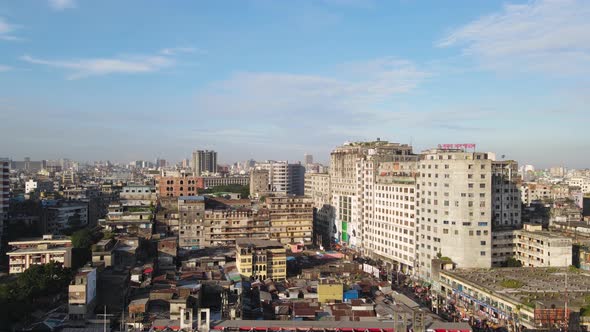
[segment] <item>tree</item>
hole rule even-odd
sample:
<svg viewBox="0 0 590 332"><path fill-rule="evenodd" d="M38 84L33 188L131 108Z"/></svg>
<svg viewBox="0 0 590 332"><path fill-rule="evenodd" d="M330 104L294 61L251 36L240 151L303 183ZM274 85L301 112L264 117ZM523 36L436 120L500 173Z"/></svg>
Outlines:
<svg viewBox="0 0 590 332"><path fill-rule="evenodd" d="M507 267L522 267L522 263L518 260L513 257L508 257L504 263L504 266Z"/></svg>
<svg viewBox="0 0 590 332"><path fill-rule="evenodd" d="M93 232L89 229L83 229L73 233L71 237L72 245L76 248L90 248L90 247L94 242Z"/></svg>

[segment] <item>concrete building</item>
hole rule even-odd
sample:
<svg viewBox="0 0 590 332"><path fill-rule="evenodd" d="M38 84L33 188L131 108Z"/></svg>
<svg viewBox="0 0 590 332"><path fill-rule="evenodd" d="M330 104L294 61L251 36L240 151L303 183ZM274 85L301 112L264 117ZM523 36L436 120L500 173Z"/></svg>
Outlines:
<svg viewBox="0 0 590 332"><path fill-rule="evenodd" d="M521 200L521 196L519 187L518 164L514 161L494 161L492 164L492 184L493 188L492 193L492 225L494 229L507 227L518 228L522 225L521 220L521 211L522 207Z"/></svg>
<svg viewBox="0 0 590 332"><path fill-rule="evenodd" d="M154 213L150 206L140 205L125 205L121 202L117 203L111 203L108 207L108 212L106 218L99 220L100 224L108 230L120 235L138 236L149 240L152 236Z"/></svg>
<svg viewBox="0 0 590 332"><path fill-rule="evenodd" d="M158 178L157 183L157 191L160 197L173 197L194 196L198 196L198 189L204 189L203 178L195 176L163 176Z"/></svg>
<svg viewBox="0 0 590 332"><path fill-rule="evenodd" d="M417 215L418 247L418 275L429 280L432 276L432 260L438 257L449 257L459 268L489 268L492 264L491 242L492 222L492 162L486 153L467 152L464 148L454 149L439 148L422 152L420 159L420 176L418 180L419 197Z"/></svg>
<svg viewBox="0 0 590 332"><path fill-rule="evenodd" d="M521 200L523 204L528 205L535 201L540 201L548 199L551 199L551 184L540 183L534 182L526 182L521 185L520 189L521 193Z"/></svg>
<svg viewBox="0 0 590 332"><path fill-rule="evenodd" d="M119 195L120 197L120 201L123 205L132 206L144 206L155 205L157 199L157 195L155 186L147 185L128 185L123 187Z"/></svg>
<svg viewBox="0 0 590 332"><path fill-rule="evenodd" d="M200 176L205 173L217 173L217 152L208 150L195 150L192 155L192 162L191 166L193 170L194 176Z"/></svg>
<svg viewBox="0 0 590 332"><path fill-rule="evenodd" d="M375 160L394 161L404 160L407 156L412 154L412 147L405 144L393 143L379 140L372 142L363 142L347 143L331 151L330 175L332 199L332 205L335 210L336 241L344 243L353 248L361 248L363 239L363 190L373 185L364 182L368 179L362 175L368 172L374 174L374 170L368 167L375 167L376 163L367 164L363 162L370 154Z"/></svg>
<svg viewBox="0 0 590 332"><path fill-rule="evenodd" d="M74 277L68 289L68 318L71 320L83 320L94 316L94 309L96 305L97 273L96 268L81 268Z"/></svg>
<svg viewBox="0 0 590 332"><path fill-rule="evenodd" d="M250 187L250 196L253 198L259 198L267 195L270 191L270 183L269 170L265 169L259 170L250 170L250 179L249 183Z"/></svg>
<svg viewBox="0 0 590 332"><path fill-rule="evenodd" d="M286 279L286 273L287 269L286 260L286 249L282 244L276 241L253 239L238 239L236 242L236 265L240 274L246 277L253 277L263 279L282 280Z"/></svg>
<svg viewBox="0 0 590 332"><path fill-rule="evenodd" d="M526 224L523 230L514 231L514 249L515 253L514 257L521 262L523 266L532 267L567 267L572 265L572 239L552 232L542 230L542 226Z"/></svg>
<svg viewBox="0 0 590 332"><path fill-rule="evenodd" d="M313 164L313 155L309 154L304 154L304 164L307 165Z"/></svg>
<svg viewBox="0 0 590 332"><path fill-rule="evenodd" d="M17 274L23 272L33 265L37 265L46 264L50 262L62 263L64 267L71 267L71 249L72 245L70 239L62 236L45 235L41 238L31 239L24 239L7 243L13 249L6 254L9 256L9 274Z"/></svg>
<svg viewBox="0 0 590 332"><path fill-rule="evenodd" d="M246 175L247 176L208 176L202 178L204 188L211 188L219 186L236 185L246 186L249 185L250 177Z"/></svg>
<svg viewBox="0 0 590 332"><path fill-rule="evenodd" d="M585 194L590 193L590 177L584 176L576 176L569 178L565 181L570 187L574 187L578 188Z"/></svg>
<svg viewBox="0 0 590 332"><path fill-rule="evenodd" d="M319 281L317 288L318 298L319 303L339 303L343 301L343 284L332 280L324 279Z"/></svg>
<svg viewBox="0 0 590 332"><path fill-rule="evenodd" d="M268 170L268 183L270 191L276 194L299 195L303 195L304 191L304 183L305 167L300 164L291 164L286 161L267 161L263 163L256 163L255 169L260 170Z"/></svg>
<svg viewBox="0 0 590 332"><path fill-rule="evenodd" d="M204 247L204 237L205 229L204 225L205 205L205 198L202 196L194 196L190 197L179 197L178 202L179 228L179 247L184 248L196 249Z"/></svg>
<svg viewBox="0 0 590 332"><path fill-rule="evenodd" d="M412 160L397 162L383 162L373 165L374 161L370 158L364 162L369 170L364 173L365 185L363 204L364 229L363 250L367 255L380 260L387 264L390 270L396 270L409 274L413 272L416 259L416 208L418 193L416 189L416 182L418 174L418 159L416 155Z"/></svg>
<svg viewBox="0 0 590 332"><path fill-rule="evenodd" d="M43 232L49 234L57 234L69 228L78 228L83 227L89 224L89 203L81 201L60 201L57 205L48 207L45 210L42 218L44 227Z"/></svg>
<svg viewBox="0 0 590 332"><path fill-rule="evenodd" d="M335 230L334 222L335 218L335 213L334 209L331 205L332 200L331 193L330 175L327 173L305 173L305 196L311 198L314 210L313 221L313 242L317 245L321 245L329 249L331 244Z"/></svg>
<svg viewBox="0 0 590 332"><path fill-rule="evenodd" d="M475 269L444 271L440 271L440 290L439 298L442 302L451 301L457 309L463 311L467 309L478 313L479 317L494 321L503 320L506 325L516 327L515 330L534 329L550 330L554 325L564 326L566 315L564 315L567 300L567 307L572 312L579 312L581 307L587 306L586 299L590 294L590 275L586 272L571 271L567 268L551 268L512 268L490 269ZM565 273L569 282L565 283Z"/></svg>
<svg viewBox="0 0 590 332"><path fill-rule="evenodd" d="M270 216L268 210L264 209L260 209L255 212L247 208L240 208L236 209L228 208L222 209L205 209L204 236L202 242L204 247L231 246L235 246L236 241L241 238L262 239L270 239Z"/></svg>
<svg viewBox="0 0 590 332"><path fill-rule="evenodd" d="M29 179L25 184L25 193L28 194L32 192L42 193L47 192L53 192L54 190L54 184L52 181L48 180L37 180Z"/></svg>
<svg viewBox="0 0 590 332"><path fill-rule="evenodd" d="M3 235L4 223L7 221L9 206L10 182L9 181L9 163L8 159L0 158L0 239Z"/></svg>
<svg viewBox="0 0 590 332"><path fill-rule="evenodd" d="M19 170L34 173L32 172L37 172L41 170L46 168L47 161L43 160L44 161L31 161L30 158L26 157L23 161L10 161L10 169Z"/></svg>
<svg viewBox="0 0 590 332"><path fill-rule="evenodd" d="M312 244L313 228L313 205L310 198L299 196L272 196L266 198L265 205L270 214L270 238L286 245L293 244L304 246Z"/></svg>

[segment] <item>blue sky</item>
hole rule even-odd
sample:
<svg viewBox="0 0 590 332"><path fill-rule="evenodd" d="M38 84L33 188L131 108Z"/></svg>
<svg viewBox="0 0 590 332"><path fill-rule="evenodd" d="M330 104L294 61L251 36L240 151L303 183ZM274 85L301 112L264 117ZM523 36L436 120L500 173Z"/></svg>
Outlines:
<svg viewBox="0 0 590 332"><path fill-rule="evenodd" d="M327 161L330 150L346 141L380 138L414 145L416 152L443 143L476 143L479 149L542 167L558 165L590 167L590 135L586 128L590 119L590 2L582 0L508 1L319 0L283 1L146 1L23 0L0 2L0 154L12 158L52 159L62 157L84 160L182 159L195 148L217 149L221 161L228 162L250 158L301 160L304 153L312 153L318 161Z"/></svg>

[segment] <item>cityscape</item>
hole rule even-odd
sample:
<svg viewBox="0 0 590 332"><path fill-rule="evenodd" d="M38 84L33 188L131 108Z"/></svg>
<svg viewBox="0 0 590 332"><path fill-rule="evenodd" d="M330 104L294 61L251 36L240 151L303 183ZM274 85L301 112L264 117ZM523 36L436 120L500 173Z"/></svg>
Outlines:
<svg viewBox="0 0 590 332"><path fill-rule="evenodd" d="M26 0L0 3L0 203L0 331L99 332L169 331L232 332L580 332L590 330L590 151L587 124L590 2L575 0L496 1L264 0L183 2L55 0Z"/></svg>

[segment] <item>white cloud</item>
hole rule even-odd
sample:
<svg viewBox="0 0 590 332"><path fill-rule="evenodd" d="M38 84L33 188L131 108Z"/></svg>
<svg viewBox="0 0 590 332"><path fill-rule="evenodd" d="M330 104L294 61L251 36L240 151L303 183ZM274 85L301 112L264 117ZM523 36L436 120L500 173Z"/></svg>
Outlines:
<svg viewBox="0 0 590 332"><path fill-rule="evenodd" d="M0 72L4 72L12 70L13 68L9 66L4 65L0 65Z"/></svg>
<svg viewBox="0 0 590 332"><path fill-rule="evenodd" d="M413 63L390 58L384 58L368 62L343 65L338 67L338 74L327 76L284 73L244 72L235 74L229 79L214 84L198 95L199 107L215 113L238 115L272 115L278 119L301 117L307 115L317 117L323 114L331 116L340 113L344 121L351 121L343 115L353 116L387 101L400 94L407 93L415 88L431 74L419 69Z"/></svg>
<svg viewBox="0 0 590 332"><path fill-rule="evenodd" d="M590 71L590 11L590 1L582 0L537 0L521 5L505 5L501 12L482 17L453 31L436 44L441 47L461 46L465 55L474 56L480 60L483 66L496 69L527 70L551 73L570 74Z"/></svg>
<svg viewBox="0 0 590 332"><path fill-rule="evenodd" d="M13 32L20 27L19 26L11 23L7 22L4 18L0 17L0 40L9 41L16 41L20 40L20 38L11 34Z"/></svg>
<svg viewBox="0 0 590 332"><path fill-rule="evenodd" d="M165 48L161 50L160 49L160 54L169 56L171 55L175 55L184 53L188 54L199 53L205 53L201 50L193 47L176 47L172 48Z"/></svg>
<svg viewBox="0 0 590 332"><path fill-rule="evenodd" d="M60 11L67 9L74 8L76 7L76 3L75 0L49 0L49 4L52 9Z"/></svg>
<svg viewBox="0 0 590 332"><path fill-rule="evenodd" d="M172 58L158 55L148 56L139 56L119 58L99 58L66 60L51 60L36 58L24 54L20 59L29 63L70 70L72 73L66 77L69 79L78 79L93 76L98 76L119 73L141 73L154 72L173 65L174 61Z"/></svg>

